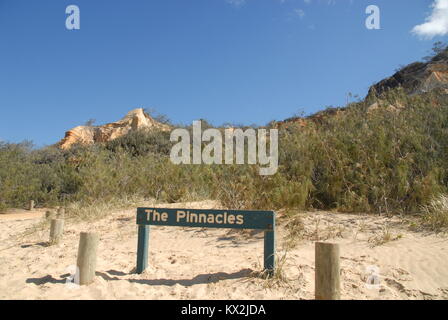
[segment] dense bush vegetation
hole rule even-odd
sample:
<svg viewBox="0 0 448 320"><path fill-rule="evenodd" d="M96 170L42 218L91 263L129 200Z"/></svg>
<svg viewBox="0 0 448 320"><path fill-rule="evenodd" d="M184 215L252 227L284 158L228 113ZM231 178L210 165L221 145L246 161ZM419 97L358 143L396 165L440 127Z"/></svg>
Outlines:
<svg viewBox="0 0 448 320"><path fill-rule="evenodd" d="M40 206L79 201L91 204L98 199L112 201L118 198L136 196L170 202L201 199L219 199L228 208L274 209L287 207L336 209L346 211L390 212L413 212L429 202L435 195L448 192L448 99L446 94L436 91L418 96L409 97L398 89L380 98L379 109L367 109L374 101L353 103L339 113L308 120L306 127L291 122L279 128L279 170L274 176L260 176L256 165L173 165L169 159L171 143L167 132L135 132L105 144L86 147L78 146L68 151L62 151L53 146L34 151L29 143L15 144L0 143L0 208L23 206L28 199L35 199ZM406 108L392 108L388 105L402 105Z"/></svg>

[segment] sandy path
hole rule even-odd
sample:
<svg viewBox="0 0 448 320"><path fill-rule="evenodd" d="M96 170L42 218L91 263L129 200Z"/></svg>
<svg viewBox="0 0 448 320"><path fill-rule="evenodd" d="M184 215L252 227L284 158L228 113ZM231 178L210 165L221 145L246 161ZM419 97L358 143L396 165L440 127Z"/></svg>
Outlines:
<svg viewBox="0 0 448 320"><path fill-rule="evenodd" d="M168 227L151 227L150 250L150 268L142 275L135 274L137 231L135 223L135 209L110 214L107 218L93 223L67 223L65 236L60 244L48 247L45 243L48 239L48 230L39 231L27 236L18 236L38 223L41 219L0 219L0 299L312 299L314 292L314 239L329 239L341 243L342 286L342 297L348 299L448 299L448 245L447 238L410 232L402 228L397 219L362 215L349 215L321 212L304 214L305 227L302 240L298 242L296 247L287 252L283 269L288 281L275 284L250 275L251 271L261 270L263 254L263 239L261 233L247 232L242 233L223 229L195 229ZM99 232L100 242L96 280L92 285L82 287L71 286L66 283L76 261L79 233L86 230ZM379 268L381 283L379 287L371 289L366 287L366 270L370 265ZM372 238L379 236L384 226L389 226L391 234L402 236L398 239L376 247L372 243ZM207 202L165 205L171 207L208 208L217 207L216 202ZM284 238L288 232L281 222L277 231L279 257L283 256Z"/></svg>
<svg viewBox="0 0 448 320"><path fill-rule="evenodd" d="M22 210L15 210L14 212L2 213L0 215L0 221L13 220L23 220L40 218L44 215L46 210L44 209L36 209L32 211Z"/></svg>

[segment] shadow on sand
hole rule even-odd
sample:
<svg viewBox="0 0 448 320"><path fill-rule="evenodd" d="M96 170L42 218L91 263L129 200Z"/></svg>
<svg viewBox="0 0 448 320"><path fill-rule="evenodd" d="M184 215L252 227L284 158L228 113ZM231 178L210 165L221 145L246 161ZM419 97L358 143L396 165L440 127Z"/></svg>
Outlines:
<svg viewBox="0 0 448 320"><path fill-rule="evenodd" d="M37 285L41 285L50 283L53 284L62 284L66 283L66 278L70 276L70 274L66 274L59 276L63 279L57 279L50 275L47 275L43 277L39 278L28 278L26 281L26 283L31 283Z"/></svg>
<svg viewBox="0 0 448 320"><path fill-rule="evenodd" d="M49 243L47 242L40 242L32 244L27 244L21 245L21 248L28 248L37 246L44 247L48 247L49 245Z"/></svg>
<svg viewBox="0 0 448 320"><path fill-rule="evenodd" d="M102 277L104 280L109 281L119 280L124 281L128 281L132 283L143 284L155 286L160 285L169 286L173 286L177 284L187 287L199 284L203 284L216 283L222 280L242 279L248 277L254 271L251 269L242 269L242 270L232 273L219 272L215 273L200 274L190 279L180 279L176 280L168 279L133 279L119 278L133 274L133 272L129 273L113 270L109 270L105 272L96 272L96 276ZM66 283L66 278L70 276L70 274L65 274L60 276L59 280L50 275L38 278L30 278L26 280L26 283L31 283L37 285L50 284L62 284Z"/></svg>
<svg viewBox="0 0 448 320"><path fill-rule="evenodd" d="M180 279L176 280L168 279L126 279L116 277L118 276L124 276L128 274L121 272L113 270L106 271L108 273L101 272L97 272L96 275L99 276L108 281L117 280L126 280L132 283L144 284L149 285L157 286L158 285L173 286L177 284L188 287L199 284L203 284L216 283L222 280L241 279L249 276L254 270L248 269L243 269L239 271L232 273L219 272L215 273L202 274L198 275L193 278L189 279ZM111 277L112 274L115 277Z"/></svg>

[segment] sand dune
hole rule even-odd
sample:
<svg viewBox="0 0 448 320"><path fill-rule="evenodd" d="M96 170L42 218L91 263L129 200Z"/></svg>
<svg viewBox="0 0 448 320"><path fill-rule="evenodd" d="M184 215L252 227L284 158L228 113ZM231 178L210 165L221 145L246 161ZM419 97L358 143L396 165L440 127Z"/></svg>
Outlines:
<svg viewBox="0 0 448 320"><path fill-rule="evenodd" d="M42 220L42 211L31 213L19 213L0 215L0 299L314 299L314 241L318 239L341 243L342 299L448 299L448 239L443 236L411 232L402 224L400 219L368 215L354 215L324 212L303 213L304 228L295 247L288 246L286 220L281 219L277 231L278 243L277 248L279 257L285 257L283 268L286 281L267 281L253 275L253 271L260 271L263 257L263 234L258 232L238 231L222 229L197 229L170 227L151 227L149 267L142 275L135 274L137 234L137 227L135 223L135 209L111 213L107 218L91 223L66 221L66 230L63 240L57 245L47 247L48 229L35 228ZM71 285L67 282L76 262L79 235L80 231L96 231L101 235L98 255L97 276L93 284L81 287ZM217 208L218 204L211 201L193 203L160 205L159 207ZM372 288L366 285L368 273L373 268L379 271L380 285ZM381 245L384 238L396 239Z"/></svg>

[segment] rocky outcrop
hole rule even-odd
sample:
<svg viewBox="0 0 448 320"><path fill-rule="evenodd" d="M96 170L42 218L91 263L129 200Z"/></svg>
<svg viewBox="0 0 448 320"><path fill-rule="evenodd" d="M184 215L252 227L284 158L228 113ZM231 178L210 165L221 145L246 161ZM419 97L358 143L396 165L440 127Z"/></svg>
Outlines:
<svg viewBox="0 0 448 320"><path fill-rule="evenodd" d="M378 97L390 90L400 87L404 89L405 93L411 95L424 93L439 88L448 90L448 49L433 57L430 61L425 63L421 62L415 62L403 68L390 77L379 82L371 87L368 94L368 97Z"/></svg>
<svg viewBox="0 0 448 320"><path fill-rule="evenodd" d="M385 108L385 110L387 110L391 112L399 112L407 107L397 100L395 104L388 104L386 101L378 100L376 102L370 105L367 109L367 113L369 114L373 113L378 110Z"/></svg>
<svg viewBox="0 0 448 320"><path fill-rule="evenodd" d="M391 104L384 94L391 90L398 88L402 88L407 95L419 95L436 90L440 95L448 94L448 48L436 55L429 62L416 62L406 66L392 76L381 81L370 87L367 97L364 101L369 106L366 108L367 114L371 114L379 110L386 110L398 113L405 109L406 105L398 99ZM293 125L304 127L309 126L311 122L320 125L327 119L343 115L345 108L329 108L315 114L305 117L294 117L272 124L277 128L287 128Z"/></svg>
<svg viewBox="0 0 448 320"><path fill-rule="evenodd" d="M65 137L58 144L60 148L65 150L76 144L82 144L87 145L97 143L106 142L122 136L130 132L142 129L157 130L165 131L170 129L169 126L156 121L144 112L142 108L141 108L130 111L123 119L116 122L106 124L102 126L78 126L66 132Z"/></svg>
<svg viewBox="0 0 448 320"><path fill-rule="evenodd" d="M325 122L328 117L340 117L344 112L344 108L334 108L330 107L322 111L320 111L312 115L305 117L299 117L301 116L289 118L282 121L277 122L272 126L279 129L287 128L293 125L300 127L306 127L313 123L317 125L320 125Z"/></svg>

